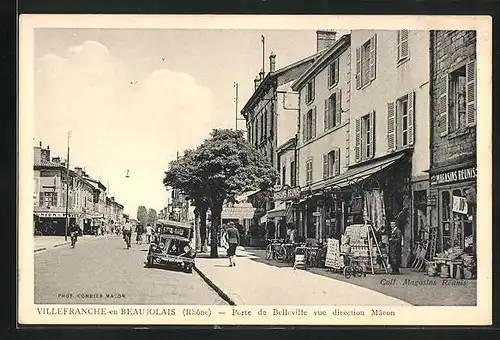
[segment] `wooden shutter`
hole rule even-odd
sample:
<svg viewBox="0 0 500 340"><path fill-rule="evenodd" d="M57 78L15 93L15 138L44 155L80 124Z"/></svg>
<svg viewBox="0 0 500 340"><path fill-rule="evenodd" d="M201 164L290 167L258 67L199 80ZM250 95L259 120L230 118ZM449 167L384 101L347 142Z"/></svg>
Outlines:
<svg viewBox="0 0 500 340"><path fill-rule="evenodd" d="M356 48L356 71L355 75L356 85L356 89L360 89L361 87L361 47L357 47L359 48Z"/></svg>
<svg viewBox="0 0 500 340"><path fill-rule="evenodd" d="M302 120L302 128L303 142L306 142L307 140L306 123L307 123L306 116L307 118L307 113L303 115Z"/></svg>
<svg viewBox="0 0 500 340"><path fill-rule="evenodd" d="M334 163L335 167L334 172L335 175L339 175L340 171L340 148L336 148L334 152L335 152L334 156Z"/></svg>
<svg viewBox="0 0 500 340"><path fill-rule="evenodd" d="M317 114L316 105L313 109L312 116L312 129L311 138L314 138L316 135L316 126Z"/></svg>
<svg viewBox="0 0 500 340"><path fill-rule="evenodd" d="M311 100L312 102L315 98L315 79L314 77L311 81L311 90L312 94L311 96Z"/></svg>
<svg viewBox="0 0 500 340"><path fill-rule="evenodd" d="M414 103L415 95L413 91L408 94L408 105L407 109L408 119L408 137L407 142L408 140L408 145L411 146L414 144L414 136L415 138L414 129L414 114L415 108L414 110L415 105Z"/></svg>
<svg viewBox="0 0 500 340"><path fill-rule="evenodd" d="M409 31L407 30L400 30L400 50L399 59L403 59L408 57L409 55Z"/></svg>
<svg viewBox="0 0 500 340"><path fill-rule="evenodd" d="M336 126L340 125L341 121L342 106L341 103L342 98L341 97L341 89L338 89L336 93L336 98L335 117L335 124Z"/></svg>
<svg viewBox="0 0 500 340"><path fill-rule="evenodd" d="M389 152L393 152L396 148L396 132L395 134L396 126L396 125L395 102L389 102L387 105L387 136L388 150Z"/></svg>
<svg viewBox="0 0 500 340"><path fill-rule="evenodd" d="M329 169L328 158L328 154L324 154L323 157L323 179L325 179L329 177L328 171Z"/></svg>
<svg viewBox="0 0 500 340"><path fill-rule="evenodd" d="M328 67L327 85L327 87L331 87L333 85L332 68L333 64L330 64Z"/></svg>
<svg viewBox="0 0 500 340"><path fill-rule="evenodd" d="M346 144L345 151L345 156L346 162L344 167L347 168L349 164L349 158L350 136L350 132L349 128L348 128L345 133L345 140Z"/></svg>
<svg viewBox="0 0 500 340"><path fill-rule="evenodd" d="M439 119L441 127L441 134L440 132L441 137L446 136L449 130L449 123L448 119L449 119L448 113L449 109L448 96L448 89L449 83L448 74L441 77L439 89L439 97L438 101L439 107Z"/></svg>
<svg viewBox="0 0 500 340"><path fill-rule="evenodd" d="M370 49L369 64L369 68L370 80L374 80L376 76L376 33L370 40Z"/></svg>
<svg viewBox="0 0 500 340"><path fill-rule="evenodd" d="M339 81L339 59L337 59L335 60L334 69L335 73L334 74L334 84L337 84Z"/></svg>
<svg viewBox="0 0 500 340"><path fill-rule="evenodd" d="M324 110L324 129L325 131L329 129L330 127L329 121L330 123L329 116L329 100L328 98L323 102L325 103Z"/></svg>
<svg viewBox="0 0 500 340"><path fill-rule="evenodd" d="M304 92L305 92L304 98L304 102L306 105L309 101L309 88L308 83L306 83Z"/></svg>
<svg viewBox="0 0 500 340"><path fill-rule="evenodd" d="M361 157L361 119L359 118L357 118L355 124L355 161L358 162L360 161Z"/></svg>
<svg viewBox="0 0 500 340"><path fill-rule="evenodd" d="M375 111L371 111L369 114L370 124L370 151L368 157L372 158L374 156L374 152L375 148L374 143L375 139L374 136L375 128L374 130L375 120Z"/></svg>
<svg viewBox="0 0 500 340"><path fill-rule="evenodd" d="M467 126L472 126L476 125L477 121L477 114L476 112L477 102L476 95L477 97L476 82L476 61L474 60L466 63L466 112Z"/></svg>

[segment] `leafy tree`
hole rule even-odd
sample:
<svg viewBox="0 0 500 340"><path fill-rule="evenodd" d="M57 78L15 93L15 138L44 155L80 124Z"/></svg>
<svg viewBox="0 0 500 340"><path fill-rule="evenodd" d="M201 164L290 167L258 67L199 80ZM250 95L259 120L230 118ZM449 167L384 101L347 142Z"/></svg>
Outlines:
<svg viewBox="0 0 500 340"><path fill-rule="evenodd" d="M156 224L157 219L158 219L156 210L151 208L150 208L147 215L147 224L148 222L151 226L155 226Z"/></svg>
<svg viewBox="0 0 500 340"><path fill-rule="evenodd" d="M197 149L186 152L184 161L178 160L171 162L164 181L165 184L180 188L191 197L200 205L209 207L211 212L211 257L217 257L217 237L220 226L220 219L224 201L233 197L245 191L259 188L264 190L273 185L277 178L277 173L265 157L246 141L242 132L225 129L214 129L210 135Z"/></svg>
<svg viewBox="0 0 500 340"><path fill-rule="evenodd" d="M146 207L141 205L141 206L138 207L137 212L137 221L142 224L145 225L147 222L148 215L148 211Z"/></svg>

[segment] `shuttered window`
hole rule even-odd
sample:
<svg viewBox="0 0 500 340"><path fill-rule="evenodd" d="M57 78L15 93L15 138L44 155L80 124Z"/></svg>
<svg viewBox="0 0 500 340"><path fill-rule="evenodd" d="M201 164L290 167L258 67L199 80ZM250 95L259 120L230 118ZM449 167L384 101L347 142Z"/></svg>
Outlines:
<svg viewBox="0 0 500 340"><path fill-rule="evenodd" d="M308 104L312 102L314 100L315 96L315 82L313 77L305 86L305 103Z"/></svg>
<svg viewBox="0 0 500 340"><path fill-rule="evenodd" d="M317 112L316 107L315 107L311 109L304 115L303 120L303 124L304 128L303 133L303 141L305 142L315 137L316 137L316 126Z"/></svg>
<svg viewBox="0 0 500 340"><path fill-rule="evenodd" d="M306 163L306 184L309 185L312 183L313 179L313 166L312 162L313 162L312 158L310 159L308 159Z"/></svg>
<svg viewBox="0 0 500 340"><path fill-rule="evenodd" d="M414 145L414 109L415 95L413 91L393 102L389 102L387 105L387 134L388 152Z"/></svg>
<svg viewBox="0 0 500 340"><path fill-rule="evenodd" d="M449 126L448 121L448 113L449 109L448 100L448 84L449 86L448 73L447 75L442 76L439 82L439 87L438 85L439 93L438 102L439 110L439 114L440 134L442 137L447 135Z"/></svg>
<svg viewBox="0 0 500 340"><path fill-rule="evenodd" d="M328 153L323 155L323 178L326 179L339 175L340 171L340 148L336 148L334 149Z"/></svg>
<svg viewBox="0 0 500 340"><path fill-rule="evenodd" d="M327 76L328 83L328 87L332 87L336 85L338 83L339 75L339 61L340 60L336 59L328 66L328 78Z"/></svg>
<svg viewBox="0 0 500 340"><path fill-rule="evenodd" d="M375 111L371 111L370 113L360 118L356 119L356 126L355 157L357 162L372 158L374 157L375 149L375 143L374 145L375 138L374 134L375 130L374 128L375 120Z"/></svg>
<svg viewBox="0 0 500 340"><path fill-rule="evenodd" d="M477 97L476 73L477 75L476 66L476 61L472 60L466 64L466 107L467 125L472 126L476 125L477 119L476 108L477 102L476 95Z"/></svg>
<svg viewBox="0 0 500 340"><path fill-rule="evenodd" d="M325 109L324 116L324 123L325 131L330 129L336 126L340 125L341 121L341 89L336 90L329 98L325 99L325 103L324 105Z"/></svg>
<svg viewBox="0 0 500 340"><path fill-rule="evenodd" d="M369 84L376 78L376 60L377 50L376 35L375 35L367 41L362 45L356 49L356 88L360 89Z"/></svg>
<svg viewBox="0 0 500 340"><path fill-rule="evenodd" d="M399 61L403 60L409 57L409 31L407 30L398 30L397 46L398 60Z"/></svg>

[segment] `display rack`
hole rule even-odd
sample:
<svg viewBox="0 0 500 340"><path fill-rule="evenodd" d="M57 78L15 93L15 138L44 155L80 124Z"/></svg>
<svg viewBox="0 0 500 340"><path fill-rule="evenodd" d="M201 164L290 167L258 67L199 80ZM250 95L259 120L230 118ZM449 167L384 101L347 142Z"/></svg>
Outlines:
<svg viewBox="0 0 500 340"><path fill-rule="evenodd" d="M383 272L388 273L387 265L383 256L372 225L366 224L356 224L345 227L345 235L348 235L350 239L351 253L354 257L358 258L364 264L365 268L370 268L371 273L375 275L376 271L374 263L379 256L382 258Z"/></svg>

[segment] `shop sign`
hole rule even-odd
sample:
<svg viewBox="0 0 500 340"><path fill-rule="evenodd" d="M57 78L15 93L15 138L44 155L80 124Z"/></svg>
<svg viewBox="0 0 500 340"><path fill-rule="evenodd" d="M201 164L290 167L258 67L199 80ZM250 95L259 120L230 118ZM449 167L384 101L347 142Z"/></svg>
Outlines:
<svg viewBox="0 0 500 340"><path fill-rule="evenodd" d="M301 187L293 187L293 188L287 185L284 185L282 189L274 193L273 196L274 201L287 201L300 198Z"/></svg>
<svg viewBox="0 0 500 340"><path fill-rule="evenodd" d="M452 196L452 211L458 213L463 214L467 214L468 209L468 205L467 201L465 197L456 196Z"/></svg>
<svg viewBox="0 0 500 340"><path fill-rule="evenodd" d="M477 167L472 167L470 168L465 168L447 172L442 173L431 176L431 184L434 185L445 184L460 181L464 181L478 178L477 177Z"/></svg>
<svg viewBox="0 0 500 340"><path fill-rule="evenodd" d="M64 218L66 217L66 213L60 212L37 212L34 214L40 217L51 218ZM78 217L76 215L76 214L71 213L71 214L68 215L72 218Z"/></svg>
<svg viewBox="0 0 500 340"><path fill-rule="evenodd" d="M223 208L221 215L221 218L228 219L250 219L254 217L254 214L256 209L252 207L239 207L236 206L232 207L227 207Z"/></svg>

